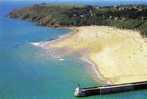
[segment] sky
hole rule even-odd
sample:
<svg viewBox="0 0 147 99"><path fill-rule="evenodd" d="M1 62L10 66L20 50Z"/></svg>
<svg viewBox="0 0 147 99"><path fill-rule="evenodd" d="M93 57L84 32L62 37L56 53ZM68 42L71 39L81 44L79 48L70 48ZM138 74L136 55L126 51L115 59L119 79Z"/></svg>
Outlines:
<svg viewBox="0 0 147 99"><path fill-rule="evenodd" d="M59 1L63 2L76 1L82 1L80 2L85 1L91 1L96 2L94 1L99 2L104 2L102 1L106 2L105 1L109 2L112 1L112 2L116 1L114 2L122 1L126 2L125 1L129 2L127 1L136 2L142 2L147 1L147 0L0 0L1 1L57 1L61 2Z"/></svg>
<svg viewBox="0 0 147 99"><path fill-rule="evenodd" d="M86 4L91 3L103 4L107 3L112 5L117 4L129 4L127 3L131 4L135 4L133 3L138 4L147 4L147 0L0 0L1 1L25 1L40 2L59 2L60 3L64 2L77 3L83 3L81 2L86 3L88 3Z"/></svg>

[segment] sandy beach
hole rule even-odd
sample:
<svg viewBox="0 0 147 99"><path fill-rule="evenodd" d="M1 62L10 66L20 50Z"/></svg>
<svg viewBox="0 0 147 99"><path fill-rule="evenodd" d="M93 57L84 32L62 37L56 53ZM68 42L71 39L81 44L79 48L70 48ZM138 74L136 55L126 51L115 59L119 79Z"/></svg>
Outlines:
<svg viewBox="0 0 147 99"><path fill-rule="evenodd" d="M87 57L87 59L94 64L95 64L96 69L99 73L101 75L98 75L100 79L101 79L107 83L115 84L119 84L132 82L145 81L147 80L147 51L147 43L145 39L141 36L139 32L131 30L124 30L106 26L83 26L81 27L73 27L72 29L76 30L71 35L64 37L58 39L53 42L49 42L41 43L40 46L41 47L49 48L62 49L63 54L70 54L75 52L79 52L81 57Z"/></svg>

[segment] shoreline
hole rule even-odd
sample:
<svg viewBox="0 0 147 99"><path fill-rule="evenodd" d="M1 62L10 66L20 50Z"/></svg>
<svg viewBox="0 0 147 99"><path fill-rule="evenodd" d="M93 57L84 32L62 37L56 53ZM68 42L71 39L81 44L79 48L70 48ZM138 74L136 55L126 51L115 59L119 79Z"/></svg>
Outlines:
<svg viewBox="0 0 147 99"><path fill-rule="evenodd" d="M104 77L103 76L99 71L95 63L93 62L91 62L93 61L89 59L89 57L84 56L82 57L78 57L79 56L80 56L79 53L74 53L77 55L76 58L77 56L82 62L83 61L86 66L86 67L91 68L91 69L94 73L92 74L95 74L91 76L95 79L94 80L102 84L107 84L105 81ZM41 48L48 51L48 50L52 50L51 49L46 47L46 45L50 44L51 43L53 42L51 41L52 42L48 41L47 41L45 42L35 42L31 43L31 45ZM47 54L50 54L48 55L56 59L60 60L61 59L65 59L63 58L64 56L63 57L58 54L57 53L55 50L55 55L52 55L47 52ZM57 40L53 41L54 42Z"/></svg>
<svg viewBox="0 0 147 99"><path fill-rule="evenodd" d="M37 47L47 50L52 50L47 46L50 44L62 41L62 40L72 36L73 35L77 33L75 32L79 31L75 28L77 27L72 27L68 28L71 30L69 33L59 36L57 39L49 41L31 42L30 44ZM90 61L90 57L86 56L88 57L84 56L83 56L79 58L81 61L85 62L85 66L86 65L92 69L93 72L94 70L94 74L97 74L92 76L96 76L93 78L98 82L102 84L107 84L105 81L105 79L101 73L99 71L95 63L91 60ZM63 57L62 56L55 54L57 55L52 56L51 54L51 57L57 58L58 56L59 59ZM79 53L74 52L79 56L82 52L77 52ZM73 49L69 49L67 50L71 50Z"/></svg>
<svg viewBox="0 0 147 99"><path fill-rule="evenodd" d="M110 84L110 83L107 83L105 78L103 77L103 75L100 73L100 71L98 70L97 65L94 62L92 62L92 60L89 59L88 57L81 57L80 59L83 61L86 62L86 65L88 65L88 67L92 69L92 71L94 71L94 73L93 74L96 74L92 76L96 76L94 77L94 80L96 80L98 82L102 84ZM112 83L111 84L112 84Z"/></svg>
<svg viewBox="0 0 147 99"><path fill-rule="evenodd" d="M56 42L60 42L62 39L67 38L73 35L77 32L77 28L76 30L75 27L69 27L71 28L67 27L63 27L70 30L71 31L65 34L61 35L55 39L47 41L34 42L30 42L31 45L45 49L49 49L49 47L47 47L48 45Z"/></svg>
<svg viewBox="0 0 147 99"><path fill-rule="evenodd" d="M128 66L128 71L121 66L120 67L124 71L121 71L117 70L118 66L119 66L116 60L116 64L115 61L117 58L113 60L116 57L122 57L121 53L119 54L119 50L124 51L122 52L123 54L125 50L120 47L126 46L127 52L127 54L134 55L130 53L130 49L135 50L137 51L134 53L141 53L140 58L141 57L143 57L146 62L147 60L146 56L141 56L144 53L139 52L136 48L137 47L143 46L142 50L146 53L146 46L145 39L141 38L141 36L137 31L127 30L123 30L112 27L104 26L85 26L81 27L72 27L70 28L72 31L66 35L63 35L55 40L51 41L43 42L37 44L37 46L47 50L53 48L60 50L59 53L64 55L65 54L70 54L76 52L78 52L80 56L81 60L85 61L89 65L90 65L92 69L95 73L99 81L105 82L107 84L118 84L145 80L143 79L147 80L146 76L142 77L138 76L143 74L139 71L136 71L139 67L135 66L135 72L138 72L131 75L137 75L136 78L131 78L131 79L127 81L127 78L122 78L124 76L120 76L121 78L117 78L116 79L117 75L126 73L126 75L130 75L129 71L133 70L133 69L129 63ZM122 56L127 58L129 60L126 60L122 58L122 61L126 61L126 65L130 60L129 56ZM140 64L144 64L141 68L140 70L143 70L144 66L146 66L145 62L144 62ZM110 55L112 54L112 57L110 56L109 55L107 51L105 51L109 47L108 51L110 51ZM97 55L100 57L102 53L102 55L106 55L101 57L105 58L99 58L97 60ZM125 45L123 45L128 43L132 44L131 47ZM109 64L111 69L108 69L109 67L105 65ZM119 55L117 56L113 57L113 53L115 55ZM108 56L108 58L110 57L110 60L104 60L107 59ZM113 67L112 63L114 61L114 65ZM110 73L113 71L115 74ZM112 36L116 34L116 37ZM115 52L111 53L111 50ZM94 47L97 45L99 47ZM107 61L105 62L103 64L103 61ZM140 45L140 44L144 44L145 45ZM119 61L121 62L121 58L120 59ZM134 64L134 63L135 62L131 63ZM136 55L135 58L136 60Z"/></svg>

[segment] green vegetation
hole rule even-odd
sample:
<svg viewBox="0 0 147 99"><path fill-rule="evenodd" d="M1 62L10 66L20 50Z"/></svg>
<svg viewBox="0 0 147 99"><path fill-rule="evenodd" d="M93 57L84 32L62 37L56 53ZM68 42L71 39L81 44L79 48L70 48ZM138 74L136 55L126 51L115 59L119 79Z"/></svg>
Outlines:
<svg viewBox="0 0 147 99"><path fill-rule="evenodd" d="M14 18L18 18L20 19L33 21L41 25L49 26L50 27L69 26L76 26L95 25L101 25L114 26L119 28L132 29L139 30L143 34L146 36L147 36L147 6L143 5L131 5L103 7L86 6L76 5L55 5L42 4L38 5L34 5L34 6L16 10L11 12L10 15L10 17Z"/></svg>

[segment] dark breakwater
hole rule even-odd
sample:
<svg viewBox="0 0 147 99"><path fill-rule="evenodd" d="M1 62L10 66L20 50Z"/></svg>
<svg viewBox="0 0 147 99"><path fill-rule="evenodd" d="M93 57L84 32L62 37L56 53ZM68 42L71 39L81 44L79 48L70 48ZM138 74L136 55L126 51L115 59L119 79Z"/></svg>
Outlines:
<svg viewBox="0 0 147 99"><path fill-rule="evenodd" d="M74 95L80 97L88 96L97 95L102 95L116 93L131 91L139 90L143 89L147 89L147 81L142 82L128 83L124 84L110 85L98 87L94 87L82 88L77 87L75 91Z"/></svg>

